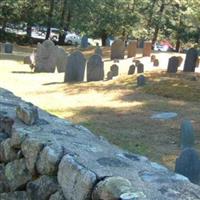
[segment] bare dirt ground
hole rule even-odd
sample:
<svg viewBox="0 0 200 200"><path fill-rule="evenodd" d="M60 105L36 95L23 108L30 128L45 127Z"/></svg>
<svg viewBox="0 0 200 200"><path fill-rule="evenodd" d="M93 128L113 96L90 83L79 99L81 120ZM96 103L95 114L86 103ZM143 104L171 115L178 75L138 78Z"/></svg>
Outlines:
<svg viewBox="0 0 200 200"><path fill-rule="evenodd" d="M33 103L47 111L66 119L85 126L92 130L95 134L103 136L113 143L121 147L130 151L148 156L153 160L161 163L171 168L174 167L175 160L179 153L180 125L183 119L191 119L196 133L196 148L200 147L199 139L200 125L200 76L192 74L185 75L181 73L177 75L168 75L162 72L166 67L168 59L172 54L160 53L155 55L160 59L160 67L154 68L150 62L150 58L141 58L142 61L145 65L145 74L148 78L147 85L143 88L136 87L136 75L127 76L128 67L132 64L132 59L126 59L118 63L120 70L120 76L113 80L85 83L87 82L72 84L63 83L64 77L64 73L32 73L28 65L24 65L20 59L14 60L1 55L0 60L0 87L10 90L16 95L21 97L25 100ZM151 115L161 112L176 112L178 117L168 120L159 120L151 119ZM113 62L109 60L109 50L104 48L105 69L106 73ZM92 54L93 49L83 52L87 57ZM136 56L140 58L140 54Z"/></svg>

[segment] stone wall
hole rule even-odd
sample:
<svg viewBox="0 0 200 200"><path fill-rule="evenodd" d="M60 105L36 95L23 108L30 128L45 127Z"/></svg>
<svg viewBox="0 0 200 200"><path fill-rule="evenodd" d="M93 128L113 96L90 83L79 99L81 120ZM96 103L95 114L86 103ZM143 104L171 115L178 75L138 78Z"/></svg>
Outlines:
<svg viewBox="0 0 200 200"><path fill-rule="evenodd" d="M187 178L169 171L167 168L156 163L152 162L145 157L133 154L122 150L115 146L108 143L105 139L95 136L87 129L81 126L75 125L70 122L52 115L30 104L23 101L8 91L0 88L0 200L23 200L27 199L34 200L91 200L131 200L135 199L144 200L195 200L200 199L200 187L189 182Z"/></svg>

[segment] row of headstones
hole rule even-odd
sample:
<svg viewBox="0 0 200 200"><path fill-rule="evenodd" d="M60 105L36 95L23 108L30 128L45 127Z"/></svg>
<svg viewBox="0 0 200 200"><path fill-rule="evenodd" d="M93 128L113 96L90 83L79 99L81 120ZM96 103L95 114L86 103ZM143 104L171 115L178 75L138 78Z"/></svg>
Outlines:
<svg viewBox="0 0 200 200"><path fill-rule="evenodd" d="M116 59L124 59L125 53L125 42L119 39L113 42L111 46L111 60ZM128 58L135 57L137 52L137 43L139 43L135 40L131 41L130 41L127 48L128 52ZM152 49L152 43L147 41L145 43L144 41L143 56L143 57L148 56L150 56Z"/></svg>
<svg viewBox="0 0 200 200"><path fill-rule="evenodd" d="M192 182L196 184L200 184L200 158L198 153L194 148L195 140L195 136L193 128L191 122L188 120L184 120L181 125L181 136L180 143L181 151L180 156L176 159L175 172L181 174L185 176Z"/></svg>

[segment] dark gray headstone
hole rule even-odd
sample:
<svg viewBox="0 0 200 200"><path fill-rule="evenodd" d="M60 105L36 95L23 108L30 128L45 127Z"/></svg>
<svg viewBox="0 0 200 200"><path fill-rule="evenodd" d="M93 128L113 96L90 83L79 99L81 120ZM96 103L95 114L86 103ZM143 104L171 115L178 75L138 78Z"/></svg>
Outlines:
<svg viewBox="0 0 200 200"><path fill-rule="evenodd" d="M175 56L172 56L169 60L167 70L168 73L176 73L179 65L179 58Z"/></svg>
<svg viewBox="0 0 200 200"><path fill-rule="evenodd" d="M91 56L88 61L87 66L87 79L88 83L90 81L96 81L103 80L104 76L104 64L102 60L102 57L100 55L94 54L96 55Z"/></svg>
<svg viewBox="0 0 200 200"><path fill-rule="evenodd" d="M68 57L67 63L65 71L65 75L64 82L79 82L84 80L85 65L86 61L85 57L84 56L80 51L75 51L77 52L74 52L69 56Z"/></svg>
<svg viewBox="0 0 200 200"><path fill-rule="evenodd" d="M12 53L13 51L13 44L12 44L8 42L7 41L4 45L4 52L7 53Z"/></svg>
<svg viewBox="0 0 200 200"><path fill-rule="evenodd" d="M198 53L197 49L193 48L192 48L188 50L186 55L185 64L184 62L184 67L183 71L186 72L194 72L195 70L195 68L197 64L198 57Z"/></svg>
<svg viewBox="0 0 200 200"><path fill-rule="evenodd" d="M114 64L110 67L110 71L112 71L113 76L118 76L119 72L119 68L118 65Z"/></svg>
<svg viewBox="0 0 200 200"><path fill-rule="evenodd" d="M116 40L112 43L111 50L111 60L116 59L124 59L125 49L125 45L123 41L119 39L117 40Z"/></svg>
<svg viewBox="0 0 200 200"><path fill-rule="evenodd" d="M41 45L40 42L37 46L36 54L35 59L35 72L54 72L56 67L56 52L57 48L52 41L48 40L45 40Z"/></svg>
<svg viewBox="0 0 200 200"><path fill-rule="evenodd" d="M194 132L191 122L188 120L184 120L181 125L181 140L180 145L181 143L181 149L183 149L189 147L193 147L194 145L195 138L194 133Z"/></svg>
<svg viewBox="0 0 200 200"><path fill-rule="evenodd" d="M113 72L111 71L110 70L107 74L107 76L106 80L112 80L113 76Z"/></svg>
<svg viewBox="0 0 200 200"><path fill-rule="evenodd" d="M143 86L145 85L146 81L146 79L144 75L141 75L137 77L137 85L138 87Z"/></svg>
<svg viewBox="0 0 200 200"><path fill-rule="evenodd" d="M131 75L135 73L135 65L132 64L129 68L128 73L128 75Z"/></svg>
<svg viewBox="0 0 200 200"><path fill-rule="evenodd" d="M175 172L185 176L192 182L195 183L199 183L200 175L200 165L199 156L195 149L191 148L187 148L183 150L180 155L176 160Z"/></svg>
<svg viewBox="0 0 200 200"><path fill-rule="evenodd" d="M137 66L137 73L143 73L144 71L144 65L141 63L140 62Z"/></svg>
<svg viewBox="0 0 200 200"><path fill-rule="evenodd" d="M88 46L88 37L85 35L84 35L81 40L81 48L87 48Z"/></svg>

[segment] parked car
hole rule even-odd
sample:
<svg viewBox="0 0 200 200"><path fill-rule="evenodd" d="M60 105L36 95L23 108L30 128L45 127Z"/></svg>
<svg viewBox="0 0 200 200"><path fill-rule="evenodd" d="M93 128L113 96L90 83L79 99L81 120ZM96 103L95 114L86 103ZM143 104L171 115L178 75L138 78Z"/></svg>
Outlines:
<svg viewBox="0 0 200 200"><path fill-rule="evenodd" d="M165 40L159 42L155 42L154 46L154 50L157 51L165 52L170 51L174 51L174 47L171 45L169 41Z"/></svg>
<svg viewBox="0 0 200 200"><path fill-rule="evenodd" d="M64 42L69 45L80 45L81 43L81 37L75 33L73 33L67 32L65 39L65 41Z"/></svg>

